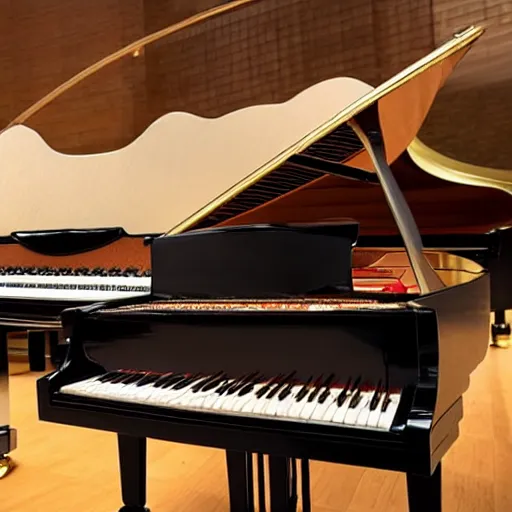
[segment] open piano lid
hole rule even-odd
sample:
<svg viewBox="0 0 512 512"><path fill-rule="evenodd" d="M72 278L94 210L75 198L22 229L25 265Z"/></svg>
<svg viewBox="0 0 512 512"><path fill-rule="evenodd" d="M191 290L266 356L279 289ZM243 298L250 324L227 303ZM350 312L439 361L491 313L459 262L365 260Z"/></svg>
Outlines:
<svg viewBox="0 0 512 512"><path fill-rule="evenodd" d="M479 27L471 27L459 33L434 51L405 69L375 89L361 81L349 78L332 79L316 85L284 104L265 107L277 111L275 116L260 119L248 109L226 116L225 124L234 134L236 128L244 129L242 114L246 113L247 119L258 123L263 139L258 144L252 139L253 153L262 153L257 156L245 155L245 159L232 157L231 152L240 155L238 143L243 143L243 137L224 143L225 159L221 173L229 173L231 165L247 165L247 161L263 163L244 176L242 170L237 173L243 178L216 196L214 189L209 193L213 198L183 221L176 224L167 234L174 234L191 229L269 221L292 221L275 217L273 207L307 187L332 174L372 182L377 182L371 157L351 125L357 117L373 117L370 111L375 110L382 134L388 165L396 160L414 139L427 115L438 91L472 44L484 31ZM281 146L281 150L265 160L265 150L269 137L263 130L265 121L279 123L286 127L288 139L296 137L292 144L286 144L285 137L273 148ZM322 217L332 220L338 218L336 203L331 203L332 215L325 206ZM275 137L273 125L267 124L268 131ZM300 111L301 99L308 107ZM291 116L287 110L292 109L297 113ZM327 191L325 203L329 203L329 195ZM286 117L287 125L281 120Z"/></svg>
<svg viewBox="0 0 512 512"><path fill-rule="evenodd" d="M87 83L103 69L126 58L133 60L134 53L181 30L257 1L239 0L204 12L138 40L93 64L59 86L19 115L0 134L0 156L10 164L0 172L0 188L9 190L9 200L0 206L0 236L17 230L34 231L68 228L84 230L122 225L128 233L161 233L173 226L172 233L203 227L274 222L312 222L355 217L361 224L361 234L384 234L363 219L366 210L347 201L345 190L335 190L341 183L363 188L362 194L375 197L381 190L368 155L346 121L349 117L377 102L383 130L388 163L395 161L413 139L424 119L437 91L471 44L483 31L477 27L468 29L376 89L356 79L341 77L316 84L285 103L244 108L216 119L207 119L182 112L172 112L157 118L134 142L113 151L91 155L58 153L36 132L25 125L39 112L79 84ZM376 200L381 214L385 211L387 229L396 234L396 227L382 195ZM401 97L412 97L418 94L422 97L413 111L405 107ZM339 171L354 180L340 179L328 173ZM12 204L24 203L28 207L15 209L14 225ZM319 187L323 189L318 200L310 200ZM201 151L190 151L191 139ZM60 187L50 186L57 181Z"/></svg>
<svg viewBox="0 0 512 512"><path fill-rule="evenodd" d="M421 238L413 217L388 165L400 156L417 134L439 89L472 44L483 32L482 28L471 27L459 33L436 50L375 89L353 79L331 80L305 91L308 95L308 109L309 117L302 112L294 118L289 111L301 98L297 97L284 104L267 107L267 112L259 108L260 119L253 113L252 120L257 121L264 137L265 120L275 122L268 125L271 132L277 122L284 127L283 119L293 124L277 142L283 147L277 152L275 138L255 144L253 150L243 156L244 146L236 143L219 148L227 154L220 177L239 175L242 179L215 197L215 187L206 192L213 196L209 202L169 231L166 236L177 235L189 230L254 223L256 216L259 222L291 222L271 215L273 207L327 176L341 176L346 178L373 182L380 181L387 201L402 236L421 294L441 289L444 285L423 254ZM234 134L243 130L244 113L249 113L250 109L226 116L224 125ZM323 212L324 219L338 219L337 203L331 203L332 211ZM292 144L284 144L286 137L300 134ZM252 166L253 171L244 175L242 167ZM334 97L340 99L337 105L329 99ZM201 154L207 166L208 154ZM268 214L257 215L266 209ZM326 190L326 203L330 195ZM273 113L265 119L264 114Z"/></svg>

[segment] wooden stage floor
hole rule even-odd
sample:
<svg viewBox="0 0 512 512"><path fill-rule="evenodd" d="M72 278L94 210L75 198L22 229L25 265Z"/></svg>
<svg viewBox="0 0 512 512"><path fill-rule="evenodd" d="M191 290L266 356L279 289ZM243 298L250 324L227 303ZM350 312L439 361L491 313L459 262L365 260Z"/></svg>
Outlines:
<svg viewBox="0 0 512 512"><path fill-rule="evenodd" d="M40 374L27 373L11 377L11 399L12 423L19 432L19 448L12 453L18 467L7 477L0 481L0 510L7 512L115 512L120 506L115 435L71 427L42 423L37 418L35 383ZM512 512L512 349L506 350L490 348L486 359L473 376L470 389L465 396L465 414L459 439L444 460L444 511L449 512ZM150 440L148 448L148 504L153 512L175 511L184 512L228 512L224 458L222 451ZM396 473L321 463L312 463L313 512L403 512L407 511L405 477Z"/></svg>

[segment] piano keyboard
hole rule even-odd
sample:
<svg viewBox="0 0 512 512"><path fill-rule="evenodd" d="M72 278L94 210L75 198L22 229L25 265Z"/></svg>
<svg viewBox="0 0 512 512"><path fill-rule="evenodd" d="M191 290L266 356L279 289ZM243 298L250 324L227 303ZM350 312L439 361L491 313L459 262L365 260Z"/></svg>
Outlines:
<svg viewBox="0 0 512 512"><path fill-rule="evenodd" d="M59 390L63 394L148 405L165 408L188 410L281 420L390 431L400 399L400 392L390 391L380 385L374 386L363 385L361 378L350 379L342 385L336 382L335 376L331 375L324 379L310 377L307 382L298 382L293 379L293 374L286 376L281 375L270 379L262 379L255 373L237 378L230 378L221 371L214 375L162 374L148 372L115 371L64 386Z"/></svg>
<svg viewBox="0 0 512 512"><path fill-rule="evenodd" d="M0 298L14 298L27 299L97 301L137 296L149 293L151 288L151 272L132 267L122 269L118 267L107 269L99 267L92 269L84 267L75 268L67 267L63 268L41 267L0 267Z"/></svg>

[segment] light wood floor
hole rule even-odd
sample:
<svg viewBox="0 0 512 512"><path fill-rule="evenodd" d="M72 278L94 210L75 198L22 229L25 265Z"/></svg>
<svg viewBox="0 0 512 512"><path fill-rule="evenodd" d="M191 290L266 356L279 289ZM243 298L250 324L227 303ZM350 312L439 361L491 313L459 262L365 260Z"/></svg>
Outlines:
<svg viewBox="0 0 512 512"><path fill-rule="evenodd" d="M37 418L35 383L40 374L23 374L11 377L12 423L19 431L19 448L12 454L19 466L5 479L0 481L0 510L8 512L115 512L120 507L116 452L116 437L111 434L39 422ZM444 511L449 512L512 512L512 350L489 349L487 358L474 374L469 392L465 395L465 417L463 421L461 435L444 461ZM228 511L223 451L152 441L148 448L148 503L153 512L175 511L184 512ZM402 474L313 462L312 472L313 512L403 512L407 511L405 481Z"/></svg>

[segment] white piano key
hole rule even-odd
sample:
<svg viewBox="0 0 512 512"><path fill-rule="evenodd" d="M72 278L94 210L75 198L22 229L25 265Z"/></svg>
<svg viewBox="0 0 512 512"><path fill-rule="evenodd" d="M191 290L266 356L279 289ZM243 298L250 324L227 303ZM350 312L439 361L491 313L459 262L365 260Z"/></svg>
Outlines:
<svg viewBox="0 0 512 512"><path fill-rule="evenodd" d="M349 409L350 401L352 396L349 391L349 393L340 408L339 406L337 410L335 413L332 418L332 422L335 423L340 424L344 424L345 417Z"/></svg>
<svg viewBox="0 0 512 512"><path fill-rule="evenodd" d="M235 403L238 401L238 392L239 392L241 388L236 391L230 394L226 394L226 399L219 403L219 409L223 411L232 411Z"/></svg>
<svg viewBox="0 0 512 512"><path fill-rule="evenodd" d="M344 425L355 425L359 414L367 405L368 403L367 393L361 393L360 399L355 407L349 407L345 416L344 421Z"/></svg>
<svg viewBox="0 0 512 512"><path fill-rule="evenodd" d="M184 397L195 385L199 381L193 380L195 381L190 382L184 386L177 389L170 389L166 401L165 399L161 402L163 406L172 407L176 407L180 405L180 399L184 398Z"/></svg>
<svg viewBox="0 0 512 512"><path fill-rule="evenodd" d="M301 412L307 404L307 395L297 402L297 398L298 394L295 398L294 402L291 406L287 414L290 419L300 419L301 417Z"/></svg>
<svg viewBox="0 0 512 512"><path fill-rule="evenodd" d="M134 297L150 293L151 285L151 277L139 276L79 276L73 275L69 276L59 275L4 275L0 276L0 297L53 300L78 300L97 301L128 297Z"/></svg>
<svg viewBox="0 0 512 512"><path fill-rule="evenodd" d="M269 400L267 396L270 391L270 390L266 392L264 396L259 398L255 397L254 407L252 411L251 410L252 413L257 415L262 413L268 405L269 404ZM273 386L270 388L273 389Z"/></svg>
<svg viewBox="0 0 512 512"><path fill-rule="evenodd" d="M256 399L256 394L266 383L259 383L254 385L254 388L248 393L244 395L239 397L238 400L233 403L233 412L240 412L250 410L254 407L254 403Z"/></svg>
<svg viewBox="0 0 512 512"><path fill-rule="evenodd" d="M340 388L333 388L329 390L329 394L323 403L318 403L311 415L310 418L311 421L326 421L325 418L328 412L332 407L331 418L333 414L334 416L335 409L332 405L336 406L334 401L338 396L340 392Z"/></svg>
<svg viewBox="0 0 512 512"><path fill-rule="evenodd" d="M294 404L296 403L296 397L300 390L302 389L303 385L297 385L292 387L291 392L287 397L282 400L276 409L275 416L277 417L281 417L285 418L289 417L289 412Z"/></svg>
<svg viewBox="0 0 512 512"><path fill-rule="evenodd" d="M240 410L240 412L244 413L249 415L254 413L254 410L258 404L262 404L262 399L257 396L258 391L259 391L268 384L266 383L261 383L253 392L249 394L251 398L245 402Z"/></svg>
<svg viewBox="0 0 512 512"><path fill-rule="evenodd" d="M222 403L225 399L225 395L220 395L217 391L225 385L233 382L233 379L225 379L208 397L206 397L203 405L205 408L213 410L217 402Z"/></svg>
<svg viewBox="0 0 512 512"><path fill-rule="evenodd" d="M158 396L161 389L161 385L163 384L163 379L170 378L172 375L172 373L168 373L163 375L156 381L151 383L152 384L148 387L147 398L148 402L154 400L154 397ZM158 387L157 385L158 382Z"/></svg>
<svg viewBox="0 0 512 512"><path fill-rule="evenodd" d="M356 418L355 425L358 426L366 426L370 412L371 400L374 394L375 390L368 391L362 392L362 398L358 414Z"/></svg>
<svg viewBox="0 0 512 512"><path fill-rule="evenodd" d="M305 399L304 398L305 402L304 406L301 410L298 417L299 417L304 420L308 420L311 416L318 403L318 398L319 394L317 394L313 400L309 400L309 396L311 391Z"/></svg>
<svg viewBox="0 0 512 512"><path fill-rule="evenodd" d="M231 400L232 395L228 395L227 390L222 393L223 394L216 393L216 397L217 397L213 404L211 406L212 409L218 411L222 411L224 403ZM230 379L229 382L230 385L234 385L237 379Z"/></svg>
<svg viewBox="0 0 512 512"><path fill-rule="evenodd" d="M211 387L205 391L206 390L192 391L190 394L189 398L186 402L183 400L181 401L182 405L191 410L200 409L204 407L205 400L213 395L215 391L224 381L218 381L215 387ZM204 386L213 384L211 381L208 383L204 382Z"/></svg>
<svg viewBox="0 0 512 512"><path fill-rule="evenodd" d="M377 406L374 410L370 412L368 416L367 425L368 427L377 428L378 426L379 419L383 402L386 393L382 393L377 404Z"/></svg>
<svg viewBox="0 0 512 512"><path fill-rule="evenodd" d="M339 396L343 391L344 388L336 388L331 391L331 396L327 399L328 405L322 417L317 420L319 421L331 423L335 414L340 408L337 402Z"/></svg>
<svg viewBox="0 0 512 512"><path fill-rule="evenodd" d="M393 421L399 404L400 398L400 394L393 393L395 394L390 394L390 402L388 406L385 411L382 411L379 418L378 427L385 430L390 430Z"/></svg>
<svg viewBox="0 0 512 512"><path fill-rule="evenodd" d="M61 393L75 394L81 391L84 391L92 388L92 384L97 382L103 376L99 375L85 380L76 382L62 386L60 390Z"/></svg>
<svg viewBox="0 0 512 512"><path fill-rule="evenodd" d="M285 384L279 388L279 389L271 398L267 399L267 404L263 411L264 416L272 417L276 415L277 410L282 401L278 396L282 393L289 384Z"/></svg>
<svg viewBox="0 0 512 512"><path fill-rule="evenodd" d="M184 392L179 395L175 397L175 406L185 406L197 396L197 392L193 392L197 385L205 384L209 377L210 376L206 376L202 378L194 381L188 386L184 388Z"/></svg>

